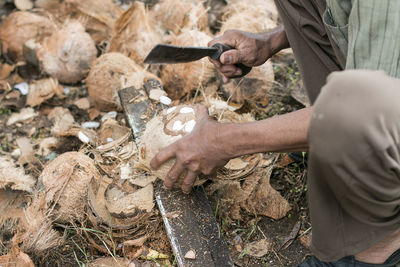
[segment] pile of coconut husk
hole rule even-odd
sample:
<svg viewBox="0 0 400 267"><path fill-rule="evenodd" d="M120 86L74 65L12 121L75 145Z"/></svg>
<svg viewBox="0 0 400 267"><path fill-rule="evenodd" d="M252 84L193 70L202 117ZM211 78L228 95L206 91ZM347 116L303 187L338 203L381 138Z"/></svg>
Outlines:
<svg viewBox="0 0 400 267"><path fill-rule="evenodd" d="M168 264L169 245L159 245L167 240L158 211L155 207L153 192L154 182L164 178L173 161L168 161L159 171L152 171L149 165L151 159L160 149L190 133L197 123L194 104L202 104L208 107L210 115L220 122L248 123L255 120L254 114L242 112L249 103L256 108L263 108L268 105L269 91L274 83L274 72L270 62L252 70L248 76L224 84L207 58L186 64L150 66L142 61L156 43L167 43L182 46L204 46L217 35L231 28L257 32L267 31L278 24L277 12L272 0L240 1L161 0L149 5L142 1L116 3L111 0L14 0L15 11L2 19L0 29L1 56L0 75L0 107L11 112L5 123L10 145L0 157L0 244L9 250L8 254L0 257L0 265L15 262L15 266L34 266L28 256L39 257L66 244L67 240L61 229L76 229L101 256L122 256L121 262L124 266L133 260L142 260L158 258ZM233 159L210 182L208 177L200 176L196 184L206 184L208 194L219 196L231 218L240 219L241 210L278 219L284 217L290 208L288 202L268 183L275 157L270 155L256 154ZM141 115L149 121L139 141L134 139L124 119L117 91L132 86L143 93L130 102L148 98L164 107L151 118L146 114ZM147 96L143 87L151 79L159 83L165 90L152 90ZM86 264L90 266L99 266L110 257Z"/></svg>

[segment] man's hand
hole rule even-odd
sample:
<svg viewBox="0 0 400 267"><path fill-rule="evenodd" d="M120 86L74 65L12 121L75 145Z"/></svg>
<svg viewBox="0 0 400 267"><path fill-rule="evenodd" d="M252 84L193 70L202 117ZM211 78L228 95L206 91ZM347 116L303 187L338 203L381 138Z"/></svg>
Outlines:
<svg viewBox="0 0 400 267"><path fill-rule="evenodd" d="M150 164L153 169L157 169L166 161L172 158L177 160L165 178L164 183L165 188L170 189L184 171L187 171L182 187L183 192L189 193L199 173L208 175L214 172L219 168L225 165L231 157L225 148L217 141L221 128L223 124L218 123L209 117L207 108L199 105L196 109L197 123L191 134L186 136L162 150L153 158Z"/></svg>
<svg viewBox="0 0 400 267"><path fill-rule="evenodd" d="M234 49L223 53L219 60L209 59L219 71L224 81L227 82L230 77L238 76L242 75L242 70L234 65L240 63L250 67L262 65L264 63L273 55L282 49L289 47L288 41L283 26L278 26L277 28L269 32L258 34L235 30L228 30L221 36L214 39L208 43L208 47L218 43L222 43L234 48Z"/></svg>

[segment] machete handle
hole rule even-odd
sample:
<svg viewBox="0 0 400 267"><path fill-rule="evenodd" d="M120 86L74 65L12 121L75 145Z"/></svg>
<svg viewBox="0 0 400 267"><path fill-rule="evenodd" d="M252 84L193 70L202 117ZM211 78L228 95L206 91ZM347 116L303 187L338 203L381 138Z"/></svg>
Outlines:
<svg viewBox="0 0 400 267"><path fill-rule="evenodd" d="M213 48L217 48L219 50L212 56L211 57L212 59L219 60L220 56L225 52L234 49L234 48L221 43L217 43L212 46ZM246 75L251 71L252 67L249 67L241 63L236 64L234 65L242 70L242 74L237 76L229 77L230 78L238 78L242 77Z"/></svg>

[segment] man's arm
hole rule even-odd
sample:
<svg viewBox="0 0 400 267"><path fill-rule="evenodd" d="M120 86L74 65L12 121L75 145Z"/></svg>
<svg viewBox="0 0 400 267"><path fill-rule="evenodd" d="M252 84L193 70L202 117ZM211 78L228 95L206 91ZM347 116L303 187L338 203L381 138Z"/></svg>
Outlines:
<svg viewBox="0 0 400 267"><path fill-rule="evenodd" d="M176 158L176 162L167 175L164 181L164 187L170 189L184 170L188 171L181 188L184 192L189 193L194 183L198 173L209 174L213 173L217 169L223 166L232 158L251 153L264 152L303 151L307 150L307 136L311 115L312 108L307 108L287 114L274 117L260 121L248 123L218 123L210 118L206 107L198 107L196 113L197 119L197 123L192 133L186 136L159 152L151 162L152 168L157 169L166 161L172 158Z"/></svg>

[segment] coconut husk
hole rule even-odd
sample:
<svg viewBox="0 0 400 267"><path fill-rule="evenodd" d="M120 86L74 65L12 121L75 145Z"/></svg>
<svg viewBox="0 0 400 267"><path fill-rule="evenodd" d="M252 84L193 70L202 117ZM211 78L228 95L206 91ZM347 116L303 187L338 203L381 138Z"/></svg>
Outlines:
<svg viewBox="0 0 400 267"><path fill-rule="evenodd" d="M59 139L54 137L50 137L42 139L39 144L38 154L45 157L49 155L59 144Z"/></svg>
<svg viewBox="0 0 400 267"><path fill-rule="evenodd" d="M41 16L29 12L20 11L10 14L2 23L0 30L0 37L2 52L13 61L24 60L23 55L23 45L27 40L33 39L38 42L51 35L56 30L54 23L46 17Z"/></svg>
<svg viewBox="0 0 400 267"><path fill-rule="evenodd" d="M116 110L120 111L122 109L117 92L121 89L132 86L138 89L143 87L143 84L149 79L158 79L156 76L146 71L132 60L123 54L112 52L114 53L107 53L98 58L93 64L88 76L85 81L88 87L89 97L97 109L104 111L112 111Z"/></svg>
<svg viewBox="0 0 400 267"><path fill-rule="evenodd" d="M32 192L34 187L36 183L36 179L29 175L26 175L24 169L20 167L16 167L14 161L10 158L6 156L0 156L0 189L10 188L14 190L18 190L28 192Z"/></svg>
<svg viewBox="0 0 400 267"><path fill-rule="evenodd" d="M137 265L131 265L131 261L127 259L123 258L107 257L109 258L100 258L95 260L88 263L88 267L134 267Z"/></svg>
<svg viewBox="0 0 400 267"><path fill-rule="evenodd" d="M249 74L244 77L240 79L234 79L227 83L222 85L221 89L225 96L228 100L237 104L242 104L246 101L253 103L257 103L265 105L269 102L269 92L274 82L274 73L272 64L268 61L261 66L252 68Z"/></svg>
<svg viewBox="0 0 400 267"><path fill-rule="evenodd" d="M14 113L11 115L7 121L6 125L9 126L15 123L32 119L38 116L39 115L33 108L29 107L27 108L22 108L19 113Z"/></svg>
<svg viewBox="0 0 400 267"><path fill-rule="evenodd" d="M164 67L161 73L161 78L164 84L164 88L172 99L179 99L186 94L192 91L200 88L214 77L215 77L215 70L213 66L206 57L204 59L184 64L169 64ZM183 30L181 34L171 39L172 44L180 46L207 46L208 42L213 38L206 33L195 30Z"/></svg>
<svg viewBox="0 0 400 267"><path fill-rule="evenodd" d="M45 39L37 50L37 56L43 71L56 78L61 82L66 83L75 83L81 81L88 73L91 65L96 58L97 52L94 42L83 26L79 21L74 20L68 21L58 30L49 37Z"/></svg>
<svg viewBox="0 0 400 267"><path fill-rule="evenodd" d="M128 127L120 125L116 120L112 119L107 119L102 125L99 132L99 144L102 145L110 143L106 140L110 138L114 141L119 139L124 136L131 131Z"/></svg>
<svg viewBox="0 0 400 267"><path fill-rule="evenodd" d="M164 31L170 32L174 34L179 34L182 29L195 29L201 31L208 31L207 11L203 5L202 1L190 0L163 0L152 8L151 12L151 16L158 24Z"/></svg>
<svg viewBox="0 0 400 267"><path fill-rule="evenodd" d="M138 64L142 65L145 58L150 51L156 44L161 43L161 36L157 33L143 2L133 2L130 7L119 17L115 24L112 37L107 48L107 52L118 52L123 54L134 60Z"/></svg>
<svg viewBox="0 0 400 267"><path fill-rule="evenodd" d="M70 17L78 19L84 22L85 29L90 35L97 45L109 39L111 35L115 22L122 13L122 9L118 6L111 0L87 0L83 1L77 0L65 0L66 6L66 12Z"/></svg>
<svg viewBox="0 0 400 267"><path fill-rule="evenodd" d="M85 203L89 184L92 178L98 179L100 175L92 159L82 153L76 152L68 152L59 156L46 165L39 179L45 187L46 197L45 197L48 209L53 210L52 214L56 221L61 222L66 222L78 220L82 220L84 215Z"/></svg>
<svg viewBox="0 0 400 267"><path fill-rule="evenodd" d="M143 211L147 212L151 212L154 206L153 197L153 185L151 184L134 192L130 192L126 191L121 188L116 184L110 184L105 192L106 207L112 216L119 218L125 218L135 216L139 212Z"/></svg>
<svg viewBox="0 0 400 267"><path fill-rule="evenodd" d="M64 96L64 91L63 87L59 84L57 80L53 78L46 78L48 79L44 79L32 82L29 87L29 92L27 97L26 104L33 107L39 105L45 101L51 98L55 95L62 97Z"/></svg>
<svg viewBox="0 0 400 267"><path fill-rule="evenodd" d="M19 248L15 246L11 250L8 254L1 256L0 257L0 266L7 267L35 267L34 263L32 261L28 255L22 252Z"/></svg>
<svg viewBox="0 0 400 267"><path fill-rule="evenodd" d="M223 13L227 4L225 0L207 0L208 16L208 23L211 29L216 31L220 30Z"/></svg>
<svg viewBox="0 0 400 267"><path fill-rule="evenodd" d="M187 134L191 132L192 127L185 128L191 124L195 124L196 120L195 112L191 106L178 106L164 111L163 114L156 116L147 123L146 129L143 134L139 147L139 162L145 166L150 170L151 169L150 162L152 159L160 150L177 141ZM163 180L165 179L169 171L175 162L175 159L171 159L166 162L157 170L152 170L152 174ZM175 184L176 187L181 187L185 174L185 173L180 176ZM193 111L186 113L180 113L184 111Z"/></svg>
<svg viewBox="0 0 400 267"><path fill-rule="evenodd" d="M226 30L233 29L256 33L262 33L272 29L276 27L277 23L278 13L274 3L272 0L256 0L249 4L246 1L234 0L226 6L222 20L222 24L220 34L223 34Z"/></svg>
<svg viewBox="0 0 400 267"><path fill-rule="evenodd" d="M48 119L52 121L53 121L53 125L51 129L51 134L57 136L61 137L62 136L66 136L66 131L67 133L72 126L73 128L73 126L75 122L74 118L68 109L61 107L55 107L48 115Z"/></svg>

